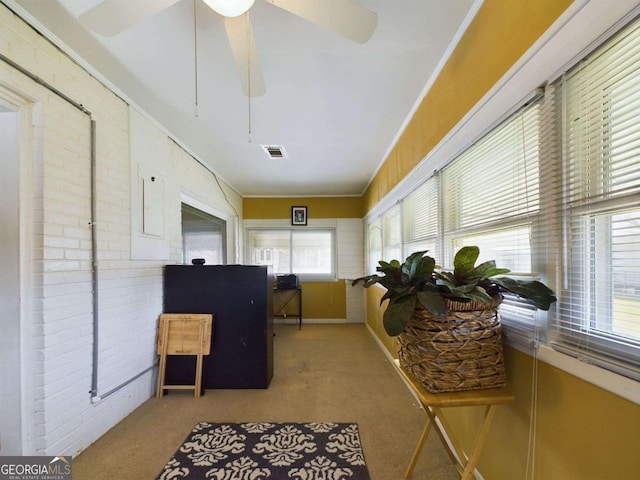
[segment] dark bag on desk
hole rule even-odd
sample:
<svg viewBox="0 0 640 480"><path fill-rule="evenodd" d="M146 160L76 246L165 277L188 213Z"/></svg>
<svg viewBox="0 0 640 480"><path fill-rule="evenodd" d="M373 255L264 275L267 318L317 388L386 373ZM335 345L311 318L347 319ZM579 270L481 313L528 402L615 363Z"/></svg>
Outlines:
<svg viewBox="0 0 640 480"><path fill-rule="evenodd" d="M293 274L289 274L287 275L277 275L276 281L276 285L278 289L298 288L298 279L297 275Z"/></svg>

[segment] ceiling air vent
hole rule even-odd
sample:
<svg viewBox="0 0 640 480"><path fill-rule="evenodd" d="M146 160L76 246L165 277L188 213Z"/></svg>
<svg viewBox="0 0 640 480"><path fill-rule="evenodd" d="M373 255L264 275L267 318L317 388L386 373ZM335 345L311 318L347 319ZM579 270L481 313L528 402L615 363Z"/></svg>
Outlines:
<svg viewBox="0 0 640 480"><path fill-rule="evenodd" d="M277 145L261 145L261 147L270 158L274 159L289 158L283 146Z"/></svg>

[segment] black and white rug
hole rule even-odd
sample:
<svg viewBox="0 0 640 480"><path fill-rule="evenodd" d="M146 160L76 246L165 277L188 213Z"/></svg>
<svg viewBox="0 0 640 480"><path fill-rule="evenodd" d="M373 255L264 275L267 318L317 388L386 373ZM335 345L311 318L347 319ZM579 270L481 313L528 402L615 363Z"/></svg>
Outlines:
<svg viewBox="0 0 640 480"><path fill-rule="evenodd" d="M164 468L156 480L202 479L229 480L370 480L363 453L357 423L215 423L201 422L196 426Z"/></svg>

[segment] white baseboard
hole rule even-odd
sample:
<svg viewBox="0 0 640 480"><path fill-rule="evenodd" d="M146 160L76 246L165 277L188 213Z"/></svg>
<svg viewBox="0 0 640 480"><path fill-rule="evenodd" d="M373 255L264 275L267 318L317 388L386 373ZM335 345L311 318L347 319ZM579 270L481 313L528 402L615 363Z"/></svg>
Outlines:
<svg viewBox="0 0 640 480"><path fill-rule="evenodd" d="M302 325L309 324L336 324L359 323L365 323L363 322L355 322L348 320L345 318L328 319L326 318L307 318L303 317L302 321ZM274 318L274 324L298 325L298 318L294 314L293 316L282 318L283 317Z"/></svg>

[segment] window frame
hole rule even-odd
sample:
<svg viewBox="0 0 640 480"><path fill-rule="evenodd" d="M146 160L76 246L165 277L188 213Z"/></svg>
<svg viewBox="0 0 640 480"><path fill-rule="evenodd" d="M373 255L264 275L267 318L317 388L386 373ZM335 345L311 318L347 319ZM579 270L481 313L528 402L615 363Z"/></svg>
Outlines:
<svg viewBox="0 0 640 480"><path fill-rule="evenodd" d="M218 250L218 254L221 259L221 263L207 263L210 265L226 265L228 256L227 249L227 221L203 210L189 204L185 202L181 202L181 240L182 246L181 251L182 263L186 264L191 261L187 259L187 241L185 237L184 218L185 213L209 222L220 227L218 235L220 240L220 249ZM211 231L215 233L216 229Z"/></svg>
<svg viewBox="0 0 640 480"><path fill-rule="evenodd" d="M302 229L294 227L274 226L266 226L262 227L252 226L246 229L247 242L245 242L246 248L246 257L253 265L253 250L251 237L254 232L279 232L288 234L288 244L289 258L288 263L289 267L288 272L275 272L269 267L269 273L274 275L287 274L294 274L298 276L299 281L334 281L338 279L337 266L337 233L335 227L313 226ZM293 271L293 258L294 254L292 246L292 239L294 234L299 233L310 233L317 232L329 233L331 238L330 243L330 265L331 271L328 273L304 273Z"/></svg>
<svg viewBox="0 0 640 480"><path fill-rule="evenodd" d="M613 326L616 322L615 301L613 216L635 211L640 218L640 168L630 172L627 165L638 159L637 152L627 159L629 145L637 144L640 136L624 126L640 112L640 82L636 79L640 69L636 66L640 51L640 20L636 19L621 29L564 73L554 84L563 92L559 101L562 114L562 165L564 176L562 207L564 255L562 265L563 280L557 316L549 327L550 346L555 349L572 356L584 358L593 363L636 380L640 380L640 338L613 332ZM629 250L626 257L630 260L639 255L636 249L634 257ZM622 176L624 171L623 186L615 187ZM637 328L638 319L632 317L630 321ZM636 301L640 301L640 296L636 293ZM625 153L616 152L618 148Z"/></svg>

